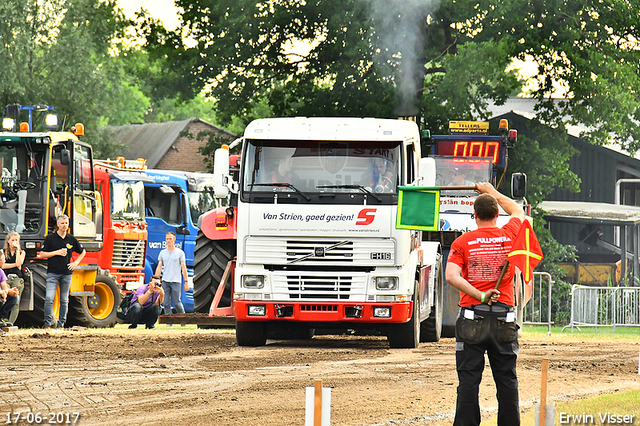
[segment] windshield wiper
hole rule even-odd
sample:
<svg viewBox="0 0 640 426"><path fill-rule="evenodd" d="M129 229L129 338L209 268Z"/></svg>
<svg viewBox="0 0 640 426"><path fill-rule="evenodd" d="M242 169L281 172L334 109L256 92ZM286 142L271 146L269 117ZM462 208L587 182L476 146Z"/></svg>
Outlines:
<svg viewBox="0 0 640 426"><path fill-rule="evenodd" d="M285 187L293 189L294 191L303 197L309 202L311 198L309 196L298 189L295 186L290 183L253 183L253 184L248 185L252 187L255 186L260 186L281 187Z"/></svg>
<svg viewBox="0 0 640 426"><path fill-rule="evenodd" d="M363 192L369 195L370 195L378 201L382 203L382 199L362 185L354 184L352 184L348 185L344 184L342 185L320 185L316 186L316 188L337 189L358 189Z"/></svg>

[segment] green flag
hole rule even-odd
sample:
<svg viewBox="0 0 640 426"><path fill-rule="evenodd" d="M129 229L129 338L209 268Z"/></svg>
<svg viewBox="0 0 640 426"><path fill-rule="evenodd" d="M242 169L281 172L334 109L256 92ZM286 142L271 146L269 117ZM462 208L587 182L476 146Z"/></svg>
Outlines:
<svg viewBox="0 0 640 426"><path fill-rule="evenodd" d="M397 211L396 226L397 229L409 229L425 231L439 231L440 187L430 187L398 186L399 194Z"/></svg>

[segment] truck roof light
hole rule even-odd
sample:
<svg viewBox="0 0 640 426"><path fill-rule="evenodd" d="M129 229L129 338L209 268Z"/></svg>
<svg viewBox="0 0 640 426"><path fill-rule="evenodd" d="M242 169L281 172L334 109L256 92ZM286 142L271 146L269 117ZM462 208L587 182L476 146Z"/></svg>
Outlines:
<svg viewBox="0 0 640 426"><path fill-rule="evenodd" d="M501 119L499 123L499 126L500 130L507 130L508 128L508 120L506 119Z"/></svg>
<svg viewBox="0 0 640 426"><path fill-rule="evenodd" d="M57 113L53 112L49 112L45 115L44 122L44 126L46 130L49 130L54 131L59 129L59 118Z"/></svg>
<svg viewBox="0 0 640 426"><path fill-rule="evenodd" d="M14 119L9 117L5 117L2 121L2 130L10 131L14 130L15 125L16 123Z"/></svg>
<svg viewBox="0 0 640 426"><path fill-rule="evenodd" d="M517 139L517 130L511 129L513 130L509 130L508 137L508 141L510 145L511 146L512 146L516 143Z"/></svg>
<svg viewBox="0 0 640 426"><path fill-rule="evenodd" d="M20 125L20 132L29 132L29 124L26 122L21 122Z"/></svg>
<svg viewBox="0 0 640 426"><path fill-rule="evenodd" d="M223 144L222 146L221 144L221 149L225 149L225 150L229 151L229 146L227 144Z"/></svg>
<svg viewBox="0 0 640 426"><path fill-rule="evenodd" d="M72 132L77 136L84 136L84 130L85 132L84 125L81 123L76 123L75 126L72 127Z"/></svg>

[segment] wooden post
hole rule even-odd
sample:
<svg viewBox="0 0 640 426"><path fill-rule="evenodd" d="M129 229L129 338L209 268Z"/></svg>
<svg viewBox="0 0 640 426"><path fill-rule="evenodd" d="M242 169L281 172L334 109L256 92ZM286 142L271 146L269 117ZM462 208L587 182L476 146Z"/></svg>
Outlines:
<svg viewBox="0 0 640 426"><path fill-rule="evenodd" d="M315 399L314 400L314 426L321 426L322 414L322 380L316 379L314 382Z"/></svg>
<svg viewBox="0 0 640 426"><path fill-rule="evenodd" d="M548 359L543 359L542 364L542 371L541 394L540 406L539 425L542 426L546 426L546 408L547 386L548 364Z"/></svg>

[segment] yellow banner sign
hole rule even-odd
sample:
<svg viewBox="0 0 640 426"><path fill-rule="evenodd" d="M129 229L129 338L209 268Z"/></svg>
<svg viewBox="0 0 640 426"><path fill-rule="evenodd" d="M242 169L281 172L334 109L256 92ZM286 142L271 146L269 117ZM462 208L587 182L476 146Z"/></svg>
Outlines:
<svg viewBox="0 0 640 426"><path fill-rule="evenodd" d="M449 130L451 134L488 134L489 126L489 122L471 121L449 121Z"/></svg>

